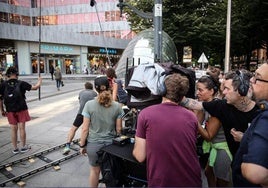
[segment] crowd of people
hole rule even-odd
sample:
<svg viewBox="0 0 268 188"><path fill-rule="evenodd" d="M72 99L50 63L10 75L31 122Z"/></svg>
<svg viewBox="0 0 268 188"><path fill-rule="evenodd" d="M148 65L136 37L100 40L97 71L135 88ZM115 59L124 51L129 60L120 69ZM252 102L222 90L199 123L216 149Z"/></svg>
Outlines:
<svg viewBox="0 0 268 188"><path fill-rule="evenodd" d="M205 168L205 173L209 187L225 187L229 186L240 187L249 187L268 186L268 129L264 127L267 123L268 77L268 64L266 63L258 68L254 74L246 70L237 70L222 74L214 69L208 70L207 74L198 79L196 91L197 99L187 98L183 92L189 86L180 79L176 79L174 75L166 76L164 83L166 90L163 96L161 104L148 107L142 110L139 114L137 124L137 129L133 154L137 160L141 162L146 161L147 165L147 177L149 186L171 187L184 186L200 186L200 176L201 170L196 168L201 164L196 163L197 155L192 149L192 140L197 141L197 135L193 136L197 128L199 136L203 137L202 149L204 153L208 152L209 154ZM181 106L184 107L190 111L182 111ZM188 113L196 114L190 117ZM172 93L177 95L177 97L172 96ZM183 149L184 156L180 153ZM190 165L188 159L192 159ZM157 155L162 152L164 155ZM195 173L192 171L195 166ZM179 129L181 125L184 129ZM182 181L179 177L184 177ZM169 169L167 172L164 168Z"/></svg>
<svg viewBox="0 0 268 188"><path fill-rule="evenodd" d="M266 126L268 119L268 64L264 63L253 73L243 69L224 73L216 68L210 68L207 73L196 80L196 99L185 97L189 89L189 81L186 77L176 73L166 76L163 82L164 91L162 95L162 103L149 106L141 110L137 118L135 140L133 155L138 162L146 162L148 187L202 187L202 168L204 168L208 187L229 187L268 186L268 130ZM89 177L89 187L98 187L101 168L97 161L97 152L104 146L112 143L112 139L121 134L124 112L122 106L127 103L122 98L124 86L117 77L114 69L108 68L103 76L98 76L94 81L94 85L89 82L85 82L85 89L79 93L78 99L80 104L76 117L70 130L63 154L67 155L70 151L70 145L78 128L82 126L80 141L81 154L88 156L90 168ZM24 96L26 91L39 89L43 78L39 78L36 85L31 85L26 82L18 80L18 70L14 67L10 67L7 71L8 80L3 82L0 87L0 106L1 114L7 117L11 128L11 136L13 147L13 153L27 152L28 148L26 142L25 123L30 120L28 109ZM14 109L6 96L7 89L11 84L14 92L18 87L22 95L17 97L21 102L20 109ZM54 72L57 88L59 89L61 82L60 70L56 67ZM202 153L197 152L197 139L201 140ZM21 147L17 146L18 129L20 131ZM203 166L200 160L201 155L207 156Z"/></svg>

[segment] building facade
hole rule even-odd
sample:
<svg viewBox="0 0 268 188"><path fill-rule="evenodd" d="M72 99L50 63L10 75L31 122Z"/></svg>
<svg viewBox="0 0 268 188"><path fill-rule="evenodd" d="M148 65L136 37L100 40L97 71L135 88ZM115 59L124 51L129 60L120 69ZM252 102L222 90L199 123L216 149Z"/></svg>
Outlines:
<svg viewBox="0 0 268 188"><path fill-rule="evenodd" d="M106 67L115 65L118 61L123 51L129 42L135 35L130 29L130 27L124 15L120 15L120 11L117 5L119 0L97 0L95 6L90 6L90 0L0 0L0 68L2 72L9 66L14 65L18 67L19 73L28 75L38 73L38 66L41 73L49 73L50 66L59 66L64 74L71 74L70 65L72 64L75 68L75 73L81 73L84 67L92 68L92 70L100 70Z"/></svg>

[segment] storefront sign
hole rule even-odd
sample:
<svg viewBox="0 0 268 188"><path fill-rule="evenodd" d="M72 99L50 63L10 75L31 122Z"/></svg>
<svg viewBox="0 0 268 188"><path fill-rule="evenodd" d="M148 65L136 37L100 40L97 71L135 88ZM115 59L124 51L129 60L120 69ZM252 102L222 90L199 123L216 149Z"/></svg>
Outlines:
<svg viewBox="0 0 268 188"><path fill-rule="evenodd" d="M107 49L109 55L110 54L117 54L117 50L115 49ZM107 53L105 48L100 48L99 51L99 53Z"/></svg>
<svg viewBox="0 0 268 188"><path fill-rule="evenodd" d="M57 52L72 52L73 50L73 48L66 46L49 45L45 44L41 44L41 49L43 50Z"/></svg>

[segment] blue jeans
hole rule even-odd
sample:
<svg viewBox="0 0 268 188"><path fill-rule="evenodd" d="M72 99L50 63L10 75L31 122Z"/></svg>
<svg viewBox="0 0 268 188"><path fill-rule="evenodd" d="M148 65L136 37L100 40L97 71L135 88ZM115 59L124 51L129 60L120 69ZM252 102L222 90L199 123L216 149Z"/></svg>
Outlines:
<svg viewBox="0 0 268 188"><path fill-rule="evenodd" d="M61 80L57 79L56 80L56 87L59 89L61 85Z"/></svg>

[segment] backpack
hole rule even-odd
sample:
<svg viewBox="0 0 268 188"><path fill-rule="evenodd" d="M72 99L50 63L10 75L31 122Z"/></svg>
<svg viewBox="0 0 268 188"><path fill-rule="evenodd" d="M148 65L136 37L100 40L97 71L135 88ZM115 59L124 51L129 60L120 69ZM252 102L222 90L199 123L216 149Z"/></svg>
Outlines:
<svg viewBox="0 0 268 188"><path fill-rule="evenodd" d="M25 102L24 97L22 93L20 88L22 82L20 81L16 81L18 82L4 82L4 94L3 96L4 102L6 109L7 112L16 112L21 111L22 106L24 102Z"/></svg>
<svg viewBox="0 0 268 188"><path fill-rule="evenodd" d="M123 104L127 104L128 95L126 91L123 87L123 85L122 80L118 79L117 78L115 82L117 83L118 87L118 93L117 98L118 96L118 101Z"/></svg>
<svg viewBox="0 0 268 188"><path fill-rule="evenodd" d="M105 184L107 188L108 187L117 187L122 185L122 182L119 180L122 179L122 171L120 163L120 160L116 157L104 151L100 150L97 153L98 157L98 161L97 161L100 166L101 170L102 178L100 181L100 182Z"/></svg>

